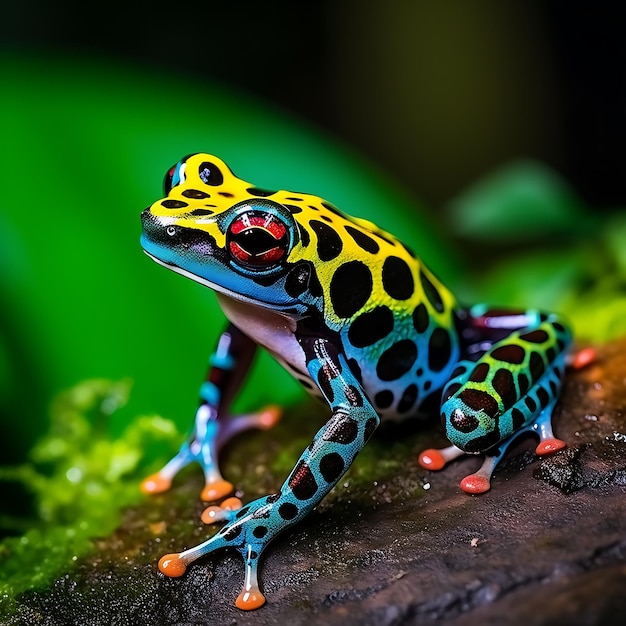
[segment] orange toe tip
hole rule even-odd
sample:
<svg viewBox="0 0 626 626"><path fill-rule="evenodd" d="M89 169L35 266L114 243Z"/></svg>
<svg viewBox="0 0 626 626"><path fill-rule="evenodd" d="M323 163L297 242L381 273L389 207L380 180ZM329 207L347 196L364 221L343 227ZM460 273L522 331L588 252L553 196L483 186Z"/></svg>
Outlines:
<svg viewBox="0 0 626 626"><path fill-rule="evenodd" d="M226 510L233 511L241 509L243 505L242 501L236 497L231 497L224 500L221 504L221 508Z"/></svg>
<svg viewBox="0 0 626 626"><path fill-rule="evenodd" d="M230 494L234 489L233 484L224 480L220 480L206 485L200 494L201 500L209 502L221 499Z"/></svg>
<svg viewBox="0 0 626 626"><path fill-rule="evenodd" d="M266 601L264 596L258 591L250 592L242 592L238 597L235 603L238 609L245 610L252 610L257 609L264 605Z"/></svg>
<svg viewBox="0 0 626 626"><path fill-rule="evenodd" d="M473 474L465 477L460 483L460 488L465 492L469 494L479 494L484 493L490 490L490 480L483 476Z"/></svg>
<svg viewBox="0 0 626 626"><path fill-rule="evenodd" d="M178 553L164 555L159 561L158 566L160 571L168 577L180 577L186 572L186 565L183 561Z"/></svg>
<svg viewBox="0 0 626 626"><path fill-rule="evenodd" d="M560 439L552 438L543 441L539 444L535 450L536 454L543 456L553 453L566 447L566 443Z"/></svg>
<svg viewBox="0 0 626 626"><path fill-rule="evenodd" d="M270 429L279 422L282 416L282 410L280 407L272 405L272 406L265 407L263 411L260 416L260 427L264 429Z"/></svg>
<svg viewBox="0 0 626 626"><path fill-rule="evenodd" d="M171 485L171 480L163 477L158 474L154 474L149 476L143 480L140 486L141 491L146 494L157 494L168 490Z"/></svg>
<svg viewBox="0 0 626 626"><path fill-rule="evenodd" d="M588 347L582 349L575 354L572 359L572 367L575 369L581 369L587 366L596 360L597 356L596 348Z"/></svg>
<svg viewBox="0 0 626 626"><path fill-rule="evenodd" d="M214 523L223 519L223 511L221 507L217 506L209 506L202 512L201 517L201 521L206 524L210 524Z"/></svg>
<svg viewBox="0 0 626 626"><path fill-rule="evenodd" d="M435 471L442 470L446 463L446 460L439 450L433 449L427 449L420 454L418 458L419 463L423 468Z"/></svg>

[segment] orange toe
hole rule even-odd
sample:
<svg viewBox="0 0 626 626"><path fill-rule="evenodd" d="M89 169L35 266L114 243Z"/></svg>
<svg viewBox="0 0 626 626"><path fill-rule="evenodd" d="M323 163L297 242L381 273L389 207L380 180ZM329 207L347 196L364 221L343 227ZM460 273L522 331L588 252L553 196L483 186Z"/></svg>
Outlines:
<svg viewBox="0 0 626 626"><path fill-rule="evenodd" d="M224 480L220 480L206 485L200 494L201 500L209 502L212 501L219 500L230 494L234 489L233 484Z"/></svg>
<svg viewBox="0 0 626 626"><path fill-rule="evenodd" d="M555 452L566 447L566 443L560 439L552 438L540 442L535 451L540 456L547 455Z"/></svg>
<svg viewBox="0 0 626 626"><path fill-rule="evenodd" d="M146 477L141 483L140 488L143 493L150 494L157 494L168 490L171 486L171 480L163 477L157 473Z"/></svg>
<svg viewBox="0 0 626 626"><path fill-rule="evenodd" d="M269 429L276 425L280 421L282 414L282 410L280 407L273 405L264 408L260 416L260 427L264 429Z"/></svg>
<svg viewBox="0 0 626 626"><path fill-rule="evenodd" d="M435 471L442 470L446 463L446 460L439 450L433 449L427 449L420 453L418 460L419 463L423 468Z"/></svg>
<svg viewBox="0 0 626 626"><path fill-rule="evenodd" d="M235 604L240 610L253 610L259 608L264 605L266 601L264 596L258 591L251 591L249 592L242 592L238 597Z"/></svg>
<svg viewBox="0 0 626 626"><path fill-rule="evenodd" d="M180 577L186 572L186 566L178 553L166 554L159 560L158 567L161 572L169 577Z"/></svg>
<svg viewBox="0 0 626 626"><path fill-rule="evenodd" d="M473 474L465 477L460 483L460 488L465 492L471 494L480 494L489 491L490 487L490 480L483 476Z"/></svg>

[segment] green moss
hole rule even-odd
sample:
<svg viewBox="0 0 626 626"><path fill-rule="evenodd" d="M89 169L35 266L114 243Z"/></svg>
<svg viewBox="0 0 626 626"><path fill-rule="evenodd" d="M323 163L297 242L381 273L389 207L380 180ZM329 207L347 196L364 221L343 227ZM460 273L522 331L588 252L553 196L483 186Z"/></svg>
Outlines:
<svg viewBox="0 0 626 626"><path fill-rule="evenodd" d="M119 524L121 509L142 499L137 482L151 470L152 462L158 457L162 458L173 451L181 437L172 423L157 416L141 416L130 422L120 437L111 436L109 427L112 415L127 401L131 385L129 381L88 380L59 395L52 404L50 430L31 451L29 463L16 467L0 468L0 480L20 482L34 494L37 510L37 520L3 519L5 527L29 527L23 535L5 538L0 544L0 611L4 613L13 610L17 596L24 591L46 587L58 576L72 567L73 563L92 548L92 539L108 534Z"/></svg>

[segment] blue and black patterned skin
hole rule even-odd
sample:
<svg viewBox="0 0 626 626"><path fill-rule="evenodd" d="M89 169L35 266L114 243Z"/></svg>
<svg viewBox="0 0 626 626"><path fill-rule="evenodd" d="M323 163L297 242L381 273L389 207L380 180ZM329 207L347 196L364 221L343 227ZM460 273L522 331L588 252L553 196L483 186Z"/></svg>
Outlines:
<svg viewBox="0 0 626 626"><path fill-rule="evenodd" d="M192 435L163 469L143 482L145 492L165 491L180 468L197 461L206 473L202 500L222 502L207 509L202 518L207 522L226 521L222 529L204 544L160 559L161 572L179 577L196 558L224 547L237 548L246 562L244 587L236 606L251 610L265 603L257 581L257 564L264 549L279 532L303 519L328 493L353 462L382 419L415 416L425 402L440 397L442 422L451 447L423 452L419 461L425 468L438 469L463 453L486 453L482 467L461 482L461 488L471 494L488 491L493 470L513 438L525 430L539 434L538 454L553 452L566 444L553 436L550 421L563 376L571 334L558 315L531 311L500 311L482 305L461 308L454 297L404 244L370 222L347 216L320 197L299 192L262 190L235 176L223 161L210 154L187 156L167 172L164 197L142 213L144 250L157 262L214 290L229 322L219 341L204 385ZM220 475L219 450L233 435L249 427L270 428L279 419L280 409L271 406L251 415L232 416L229 410L257 346L265 348L314 394L322 397L332 411L329 419L303 453L279 491L243 506L231 493L234 486Z"/></svg>

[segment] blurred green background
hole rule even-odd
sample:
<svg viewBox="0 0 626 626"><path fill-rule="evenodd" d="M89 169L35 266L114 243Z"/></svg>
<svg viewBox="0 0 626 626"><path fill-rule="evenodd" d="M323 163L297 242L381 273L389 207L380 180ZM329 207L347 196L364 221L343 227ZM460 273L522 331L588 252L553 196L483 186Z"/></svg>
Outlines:
<svg viewBox="0 0 626 626"><path fill-rule="evenodd" d="M261 186L308 190L326 197L346 211L372 219L405 239L447 283L469 300L486 298L512 304L566 307L569 314L588 313L596 326L610 324L597 313L612 305L610 337L620 333L624 316L624 227L625 51L621 5L528 1L358 3L354 1L209 3L185 9L152 3L144 11L113 0L104 6L38 0L3 7L3 31L0 41L0 157L4 183L0 201L0 448L4 463L18 463L47 425L46 408L55 392L92 376L135 381L130 402L109 427L118 433L129 416L157 411L186 429L193 415L198 387L212 343L224 323L211 292L148 261L139 248L139 212L160 195L163 172L181 156L196 151L216 152L241 176ZM296 384L267 358L262 360L245 403L294 402L300 397ZM267 376L276 382L268 393Z"/></svg>

